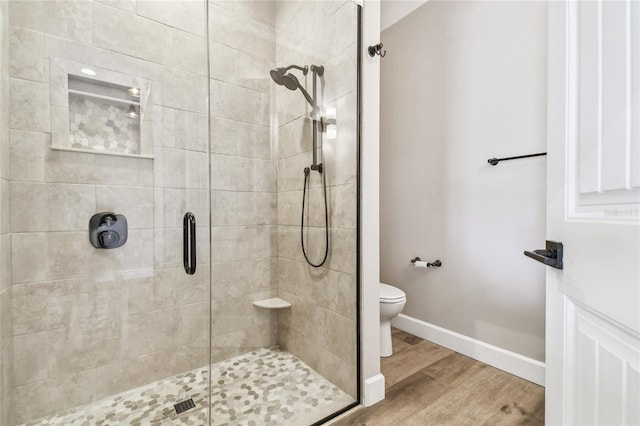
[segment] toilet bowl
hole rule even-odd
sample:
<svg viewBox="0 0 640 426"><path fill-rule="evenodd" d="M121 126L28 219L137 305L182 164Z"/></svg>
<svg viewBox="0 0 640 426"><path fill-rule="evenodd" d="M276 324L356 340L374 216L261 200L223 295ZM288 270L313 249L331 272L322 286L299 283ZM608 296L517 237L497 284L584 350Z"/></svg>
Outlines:
<svg viewBox="0 0 640 426"><path fill-rule="evenodd" d="M406 303L406 294L401 290L388 284L380 283L379 287L380 301L380 355L383 357L391 356L393 352L391 334L391 320L400 313L401 313Z"/></svg>

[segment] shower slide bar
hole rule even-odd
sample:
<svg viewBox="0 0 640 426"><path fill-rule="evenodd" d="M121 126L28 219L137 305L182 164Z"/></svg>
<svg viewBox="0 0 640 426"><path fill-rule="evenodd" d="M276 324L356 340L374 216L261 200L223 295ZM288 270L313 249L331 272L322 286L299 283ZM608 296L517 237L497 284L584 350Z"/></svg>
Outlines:
<svg viewBox="0 0 640 426"><path fill-rule="evenodd" d="M500 161L505 161L517 159L527 158L548 155L546 154L548 153L544 152L543 153L539 153L526 155L510 157L502 158L491 158L486 161L493 166L497 165Z"/></svg>

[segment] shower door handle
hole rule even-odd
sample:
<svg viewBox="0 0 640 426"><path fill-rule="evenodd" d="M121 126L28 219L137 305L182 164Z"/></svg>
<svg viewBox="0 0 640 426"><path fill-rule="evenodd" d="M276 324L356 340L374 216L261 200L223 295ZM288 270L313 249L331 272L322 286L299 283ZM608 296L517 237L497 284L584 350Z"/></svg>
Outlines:
<svg viewBox="0 0 640 426"><path fill-rule="evenodd" d="M193 275L196 270L196 222L194 214L190 212L187 212L184 217L183 222L183 261L185 272L188 274Z"/></svg>

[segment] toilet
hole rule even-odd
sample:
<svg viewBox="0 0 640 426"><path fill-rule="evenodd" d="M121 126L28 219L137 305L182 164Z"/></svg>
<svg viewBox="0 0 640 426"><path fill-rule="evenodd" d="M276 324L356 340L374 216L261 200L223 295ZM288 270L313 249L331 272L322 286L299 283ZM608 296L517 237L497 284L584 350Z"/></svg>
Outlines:
<svg viewBox="0 0 640 426"><path fill-rule="evenodd" d="M391 356L393 352L391 334L391 320L396 316L401 313L406 303L406 294L401 290L388 284L380 283L379 287L380 309L380 354L383 358Z"/></svg>

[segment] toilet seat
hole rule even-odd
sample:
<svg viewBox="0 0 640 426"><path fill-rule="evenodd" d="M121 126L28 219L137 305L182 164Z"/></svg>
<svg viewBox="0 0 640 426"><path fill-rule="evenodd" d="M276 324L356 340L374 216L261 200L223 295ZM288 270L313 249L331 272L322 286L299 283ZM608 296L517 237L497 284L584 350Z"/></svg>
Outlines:
<svg viewBox="0 0 640 426"><path fill-rule="evenodd" d="M406 301L406 294L401 290L393 286L382 283L380 283L379 290L379 297L381 303L400 303Z"/></svg>

